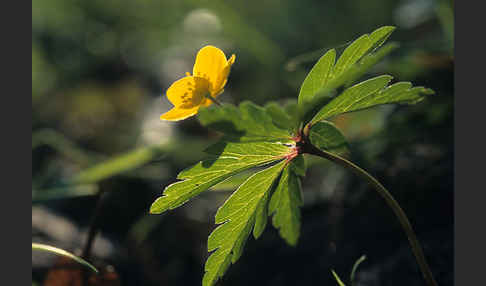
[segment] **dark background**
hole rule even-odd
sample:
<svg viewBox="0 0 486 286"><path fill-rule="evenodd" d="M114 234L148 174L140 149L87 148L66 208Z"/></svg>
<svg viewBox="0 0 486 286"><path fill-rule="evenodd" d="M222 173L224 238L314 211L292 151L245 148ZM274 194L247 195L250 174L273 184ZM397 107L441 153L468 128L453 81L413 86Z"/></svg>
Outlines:
<svg viewBox="0 0 486 286"><path fill-rule="evenodd" d="M79 253L84 246L93 216L100 232L96 237L90 261L101 268L112 264L122 285L199 285L203 274L207 236L214 227L214 212L235 187L230 185L206 192L180 208L160 216L147 215L150 205L167 184L174 182L178 172L205 157L202 150L217 139L218 135L200 126L196 118L174 123L160 121L159 116L171 107L163 95L170 84L191 70L197 50L208 43L237 56L222 101L236 103L249 99L261 105L271 100L283 102L296 99L300 85L316 59L331 47L341 52L349 42L384 25L398 26L389 41L398 41L401 47L372 69L366 77L386 73L400 80L432 88L437 93L415 107L385 106L338 117L334 119L351 143L351 159L379 179L392 193L408 215L424 247L425 253L439 285L453 285L453 102L453 11L450 1L91 1L32 1L32 241L46 243ZM364 183L346 171L321 160L308 160L311 164L303 183L305 204L302 209L302 229L298 246L293 248L285 244L270 225L259 240L250 239L240 260L230 268L220 285L337 285L329 270L333 269L347 282L352 265L363 253L368 257L357 273L357 285L424 285L405 235L392 212L378 195ZM33 253L33 284L42 285L55 261L53 257ZM95 212L99 191L103 192L99 212ZM99 165L115 157L118 161Z"/></svg>

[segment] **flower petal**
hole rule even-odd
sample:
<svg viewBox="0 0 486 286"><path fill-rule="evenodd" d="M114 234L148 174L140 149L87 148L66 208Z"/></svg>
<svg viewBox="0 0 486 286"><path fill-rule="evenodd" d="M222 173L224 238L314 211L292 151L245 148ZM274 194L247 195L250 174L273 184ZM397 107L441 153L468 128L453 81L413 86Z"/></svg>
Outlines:
<svg viewBox="0 0 486 286"><path fill-rule="evenodd" d="M186 109L175 107L160 116L161 121L162 120L173 121L177 121L182 120L194 115L198 112L199 106L196 107L188 109Z"/></svg>
<svg viewBox="0 0 486 286"><path fill-rule="evenodd" d="M217 93L221 90L225 83L227 77L229 72L228 64L230 68L233 61L234 63L234 57L232 57L232 61L230 65L226 58L224 52L217 48L209 45L204 47L198 52L194 66L192 75L205 78L210 82L211 89L211 93Z"/></svg>
<svg viewBox="0 0 486 286"><path fill-rule="evenodd" d="M166 93L169 100L174 106L179 107L185 109L189 109L201 105L204 101L205 95L209 93L209 83L206 79L198 77L189 76L181 79L173 83L169 88Z"/></svg>
<svg viewBox="0 0 486 286"><path fill-rule="evenodd" d="M222 93L222 91L227 81L227 79L229 75L232 64L235 62L235 55L233 54L227 62L227 64L221 73L219 83L220 81L220 86L216 87L215 91L214 92L218 94L213 96L216 96Z"/></svg>
<svg viewBox="0 0 486 286"><path fill-rule="evenodd" d="M234 64L236 57L233 53L232 56L228 59L227 63L230 67Z"/></svg>

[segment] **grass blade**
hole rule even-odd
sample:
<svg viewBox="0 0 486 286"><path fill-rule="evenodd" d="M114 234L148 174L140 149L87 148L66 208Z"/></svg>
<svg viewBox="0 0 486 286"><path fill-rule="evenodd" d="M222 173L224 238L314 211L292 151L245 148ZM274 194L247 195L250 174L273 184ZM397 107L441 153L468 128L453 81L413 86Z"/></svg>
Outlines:
<svg viewBox="0 0 486 286"><path fill-rule="evenodd" d="M85 260L71 253L59 248L44 244L34 243L32 243L32 250L36 250L41 251L48 252L67 257L89 268L96 273L100 272L91 264Z"/></svg>

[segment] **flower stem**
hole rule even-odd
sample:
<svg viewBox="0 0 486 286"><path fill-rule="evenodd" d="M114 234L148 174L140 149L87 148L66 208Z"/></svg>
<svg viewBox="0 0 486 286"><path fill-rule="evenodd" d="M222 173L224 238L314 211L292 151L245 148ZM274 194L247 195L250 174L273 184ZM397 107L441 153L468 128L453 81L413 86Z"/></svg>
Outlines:
<svg viewBox="0 0 486 286"><path fill-rule="evenodd" d="M87 260L91 259L91 252L94 242L97 233L99 228L99 219L103 203L105 200L105 192L101 189L96 195L96 204L95 209L92 215L90 220L88 236L85 244L83 249L81 257Z"/></svg>
<svg viewBox="0 0 486 286"><path fill-rule="evenodd" d="M219 106L223 106L222 105L217 99L212 96L210 95L212 94L207 94L206 97Z"/></svg>
<svg viewBox="0 0 486 286"><path fill-rule="evenodd" d="M365 180L383 197L389 206L394 212L402 226L406 234L421 271L426 281L428 286L438 286L427 263L421 246L411 225L406 215L398 203L383 185L380 183L372 176L364 170L346 159L331 153L319 149L309 142L305 142L302 146L301 153L306 153L318 156L327 159L344 167L349 169L357 175Z"/></svg>

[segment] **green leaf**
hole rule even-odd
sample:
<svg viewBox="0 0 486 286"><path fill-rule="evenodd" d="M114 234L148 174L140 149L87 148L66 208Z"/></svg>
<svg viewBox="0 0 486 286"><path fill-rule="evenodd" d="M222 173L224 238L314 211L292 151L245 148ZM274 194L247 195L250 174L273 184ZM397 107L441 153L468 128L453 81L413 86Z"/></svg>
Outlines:
<svg viewBox="0 0 486 286"><path fill-rule="evenodd" d="M347 47L339 58L334 67L331 75L331 79L336 78L340 76L350 68L369 51L373 44L370 40L369 34L365 34L360 37L352 43Z"/></svg>
<svg viewBox="0 0 486 286"><path fill-rule="evenodd" d="M301 187L300 178L292 170L291 165L294 164L292 159L290 164L285 167L283 171L278 185L270 200L268 208L269 210L269 215L273 214L272 223L275 228L279 229L280 236L290 245L295 246L297 243L300 233L300 219L301 217L299 208L303 203L301 193L302 192Z"/></svg>
<svg viewBox="0 0 486 286"><path fill-rule="evenodd" d="M370 34L370 41L373 43L371 49L373 51L380 47L388 38L391 34L396 28L393 26L384 26L377 29Z"/></svg>
<svg viewBox="0 0 486 286"><path fill-rule="evenodd" d="M290 130L288 131L294 132L295 130L295 123L294 125L295 118L294 118L285 111L284 108L275 102L271 102L265 105L265 107L266 111L271 117L275 125L280 128Z"/></svg>
<svg viewBox="0 0 486 286"><path fill-rule="evenodd" d="M312 124L322 119L328 118L336 114L343 113L341 110L344 110L356 102L359 102L361 99L378 92L378 91L382 89L391 81L392 77L388 75L385 75L377 77L364 81L345 90L342 94L331 101L320 110L311 121L311 125Z"/></svg>
<svg viewBox="0 0 486 286"><path fill-rule="evenodd" d="M259 204L258 204L255 216L255 225L253 231L254 238L257 239L260 237L264 230L267 224L268 220L268 200L270 196L270 192L265 192L265 193Z"/></svg>
<svg viewBox="0 0 486 286"><path fill-rule="evenodd" d="M217 212L215 222L221 224L210 235L208 239L208 251L214 251L207 260L205 267L205 274L203 280L203 286L211 286L223 275L231 263L234 263L241 257L244 245L253 227L254 227L254 236L257 237L262 233L264 227L262 217L267 217L264 206L268 200L268 194L274 182L280 173L286 161L283 161L275 165L253 175L234 192ZM258 221L258 225L254 222Z"/></svg>
<svg viewBox="0 0 486 286"><path fill-rule="evenodd" d="M206 160L200 162L194 166L183 171L178 175L178 179L183 180L172 184L165 188L163 195L156 200L151 206L150 211L153 214L161 213L169 209L173 209L183 204L188 200L220 182L241 171L282 159L290 152L291 148L280 143L262 142L256 142L234 143L229 143L219 143L208 148L207 152L219 156L215 159Z"/></svg>
<svg viewBox="0 0 486 286"><path fill-rule="evenodd" d="M328 121L322 121L314 124L311 128L309 132L309 138L311 143L319 149L328 151L336 154L341 156L345 156L349 155L348 142L344 136L336 126L332 123Z"/></svg>
<svg viewBox="0 0 486 286"><path fill-rule="evenodd" d="M98 270L91 264L85 260L71 253L59 248L44 244L34 243L32 243L32 250L36 250L53 253L59 255L67 257L77 262L82 265L83 265L89 268L96 273L98 273Z"/></svg>
<svg viewBox="0 0 486 286"><path fill-rule="evenodd" d="M343 82L345 82L345 86L348 87L356 80L361 77L373 66L383 58L399 46L397 43L392 43L385 45L377 51L375 53L371 53L362 58L359 63L350 68L350 69L347 73L345 78L343 78Z"/></svg>
<svg viewBox="0 0 486 286"><path fill-rule="evenodd" d="M288 113L287 114L293 118L297 118L298 114L298 103L295 101L290 101L284 106L284 110Z"/></svg>
<svg viewBox="0 0 486 286"><path fill-rule="evenodd" d="M225 180L211 187L209 190L219 192L229 191L233 191L240 185L250 177L254 172L253 167L252 169L240 172Z"/></svg>
<svg viewBox="0 0 486 286"><path fill-rule="evenodd" d="M272 116L266 112L266 109L247 101L242 103L237 107L230 104L225 104L221 106L210 108L201 108L199 112L198 117L202 125L206 126L211 129L224 133L226 141L231 141L241 142L248 141L274 141L289 142L292 135L290 131L284 128L275 125Z"/></svg>
<svg viewBox="0 0 486 286"><path fill-rule="evenodd" d="M295 129L298 129L300 127L301 123L299 116L298 105L297 101L288 101L284 107L285 112L292 118L293 125Z"/></svg>
<svg viewBox="0 0 486 286"><path fill-rule="evenodd" d="M322 56L314 66L308 74L303 83L300 89L298 100L299 110L300 108L303 112L305 111L304 107L310 102L311 102L314 95L323 88L329 79L330 74L335 62L336 53L334 49L331 49Z"/></svg>
<svg viewBox="0 0 486 286"><path fill-rule="evenodd" d="M306 165L305 159L303 155L301 154L296 157L292 159L290 166L290 170L296 174L297 175L302 177L305 176L307 166Z"/></svg>
<svg viewBox="0 0 486 286"><path fill-rule="evenodd" d="M344 83L346 77L343 75L353 69L354 65L367 54L375 50L382 45L395 29L395 27L389 26L384 26L373 31L370 35L366 34L362 36L356 40L347 48L340 57L332 71L332 74L330 75L331 79L336 81L336 79L342 77L342 79L334 83L334 88Z"/></svg>
<svg viewBox="0 0 486 286"><path fill-rule="evenodd" d="M377 105L393 103L413 104L422 100L425 95L429 95L434 93L431 89L427 89L423 87L416 87L412 88L411 82L399 82L387 87L388 83L391 81L392 77L388 75L382 75L360 83L349 88L322 108L311 121L311 125L321 120L329 118L336 115L348 112L355 111L371 107Z"/></svg>
<svg viewBox="0 0 486 286"><path fill-rule="evenodd" d="M373 52L384 43L395 28L391 26L385 26L376 30L369 35L367 34L361 36L347 47L343 52L335 64L335 50L331 49L319 60L309 73L303 83L300 90L298 102L299 112L299 118L306 123L320 106L322 106L332 98L334 90L340 86L349 83L349 79L354 79L358 75L365 72L373 64L371 60L365 57ZM358 62L362 59L366 59L364 62ZM355 65L362 67L357 69Z"/></svg>

